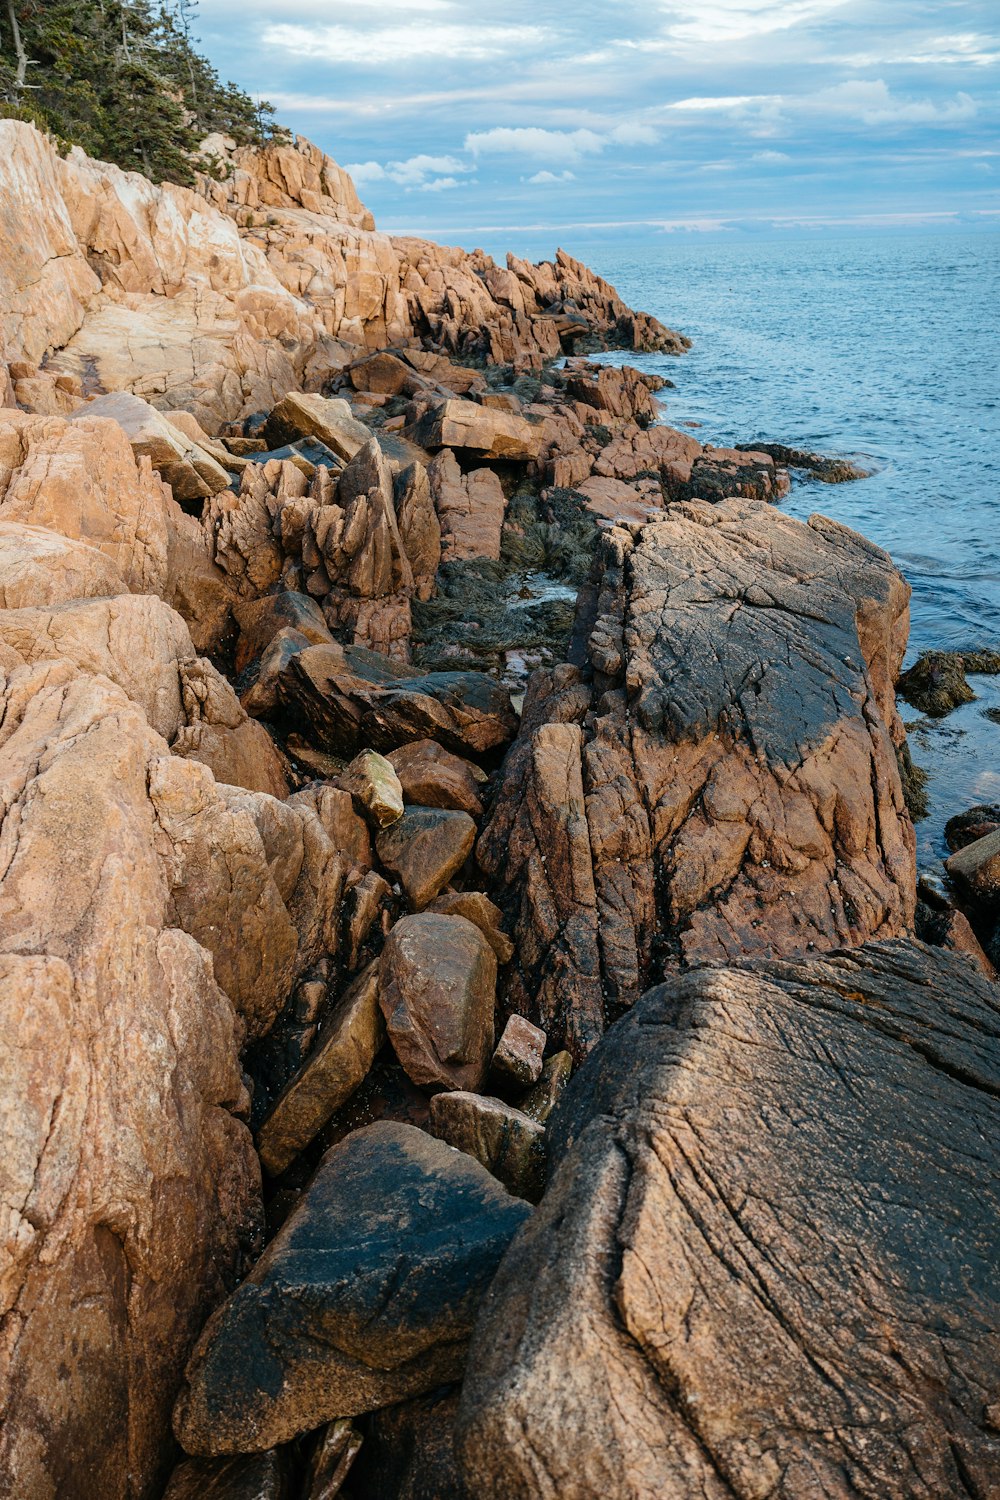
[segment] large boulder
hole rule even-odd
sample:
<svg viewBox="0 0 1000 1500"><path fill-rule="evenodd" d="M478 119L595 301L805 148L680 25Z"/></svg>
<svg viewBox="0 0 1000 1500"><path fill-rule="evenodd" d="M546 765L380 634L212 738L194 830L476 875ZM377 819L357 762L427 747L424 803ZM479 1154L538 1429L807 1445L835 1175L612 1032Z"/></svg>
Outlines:
<svg viewBox="0 0 1000 1500"><path fill-rule="evenodd" d="M349 461L371 440L371 431L355 418L347 401L339 398L328 399L319 395L293 391L288 393L270 414L265 429L265 438L274 449L300 438L317 438L342 460Z"/></svg>
<svg viewBox="0 0 1000 1500"><path fill-rule="evenodd" d="M426 448L464 450L483 460L510 460L526 462L537 458L541 441L541 430L516 413L483 406L471 401L448 399L428 411L411 432L414 441Z"/></svg>
<svg viewBox="0 0 1000 1500"><path fill-rule="evenodd" d="M994 991L963 958L899 941L809 960L752 962L729 969L703 968L652 991L613 1029L571 1085L547 1127L553 1170L542 1206L515 1239L484 1302L470 1351L457 1436L467 1490L483 1500L688 1500L692 1496L772 1496L787 1500L851 1494L894 1500L993 1493L1000 1465L995 1383L1000 1362L1000 1297L995 1266L1000 1204L991 1154L1000 1124L1000 1019Z"/></svg>
<svg viewBox="0 0 1000 1500"><path fill-rule="evenodd" d="M480 558L496 561L500 558L502 531L507 503L499 477L489 468L477 469L463 475L453 450L445 449L434 458L427 472L440 526L441 554L444 561L461 561Z"/></svg>
<svg viewBox="0 0 1000 1500"><path fill-rule="evenodd" d="M527 1206L510 1197L478 1163L411 1126L380 1122L354 1133L327 1153L302 1200L243 1285L210 1320L191 1359L175 1413L176 1432L187 1452L203 1455L259 1451L335 1419L374 1410L428 1391L461 1375L476 1308L511 1237L527 1216Z"/></svg>
<svg viewBox="0 0 1000 1500"><path fill-rule="evenodd" d="M896 754L905 739L892 689L907 636L909 589L884 552L836 523L814 516L807 526L757 501L675 504L663 519L637 530L614 529L601 539L599 591L578 621L588 673L566 667L534 677L478 855L510 920L519 955L510 1003L579 1056L595 1043L608 1017L630 1003L670 965L751 954L793 954L899 935L912 929L915 904L915 836L904 801Z"/></svg>
<svg viewBox="0 0 1000 1500"><path fill-rule="evenodd" d="M84 598L105 597L128 593L128 586L111 559L95 547L81 541L75 541L44 528L0 520L0 607L7 609L58 604Z"/></svg>
<svg viewBox="0 0 1000 1500"><path fill-rule="evenodd" d="M229 474L212 454L187 435L175 422L170 422L145 400L128 392L116 392L96 399L70 419L90 421L97 417L114 420L124 431L137 461L147 458L161 478L170 486L175 499L179 501L198 501L227 488L230 482Z"/></svg>
<svg viewBox="0 0 1000 1500"><path fill-rule="evenodd" d="M432 901L464 865L475 843L476 825L468 813L416 807L411 808L378 835L376 843L379 858L385 869L398 878L413 908L420 911Z"/></svg>

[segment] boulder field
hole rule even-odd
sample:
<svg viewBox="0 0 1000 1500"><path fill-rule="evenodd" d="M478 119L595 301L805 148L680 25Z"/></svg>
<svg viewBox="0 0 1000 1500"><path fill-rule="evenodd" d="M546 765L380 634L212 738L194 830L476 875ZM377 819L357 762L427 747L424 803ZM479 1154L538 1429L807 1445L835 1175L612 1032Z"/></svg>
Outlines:
<svg viewBox="0 0 1000 1500"><path fill-rule="evenodd" d="M304 139L255 151L210 139L219 170L182 190L54 149L32 126L0 120L0 1491L23 1500L625 1500L994 1497L1000 1472L998 1248L1000 809L975 808L949 826L951 888L916 885L912 766L894 696L908 634L909 588L884 552L830 519L785 516L789 464L839 482L845 467L787 447L715 449L664 422L664 380L641 367L643 352L681 355L688 344L563 252L540 266L380 235L343 170Z"/></svg>

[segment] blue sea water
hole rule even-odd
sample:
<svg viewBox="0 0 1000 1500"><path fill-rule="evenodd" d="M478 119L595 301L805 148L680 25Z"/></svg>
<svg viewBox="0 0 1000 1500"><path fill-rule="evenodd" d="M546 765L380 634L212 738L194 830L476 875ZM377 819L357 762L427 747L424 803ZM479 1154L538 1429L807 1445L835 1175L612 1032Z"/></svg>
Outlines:
<svg viewBox="0 0 1000 1500"><path fill-rule="evenodd" d="M698 423L697 437L710 442L779 441L833 455L855 456L875 473L864 481L836 487L798 479L784 506L798 517L820 510L863 533L887 549L913 587L910 662L922 649L1000 644L1000 233L955 232L931 236L858 234L834 239L669 239L657 244L570 244L566 247L611 281L630 305L650 311L694 341L685 357L644 356L629 362L665 375L677 384L664 398L670 425ZM915 760L929 771L930 814L918 827L921 864L932 866L944 852L942 833L946 818L977 802L1000 800L1000 728L983 711L1000 705L1000 678L973 678L979 700L931 723L901 703Z"/></svg>

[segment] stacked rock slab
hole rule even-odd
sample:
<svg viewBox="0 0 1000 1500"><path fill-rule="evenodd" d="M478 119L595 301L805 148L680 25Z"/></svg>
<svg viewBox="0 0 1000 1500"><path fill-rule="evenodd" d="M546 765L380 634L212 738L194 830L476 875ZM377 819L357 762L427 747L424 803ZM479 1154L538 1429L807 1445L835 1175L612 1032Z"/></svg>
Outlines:
<svg viewBox="0 0 1000 1500"><path fill-rule="evenodd" d="M459 1452L469 1494L493 1500L669 1500L852 1495L888 1500L991 1494L1000 1468L1000 1427L995 1400L1000 1305L995 1267L1000 1205L988 1157L1000 1123L997 994L963 958L899 941L817 959L701 969L652 991L610 1033L570 1086L548 1127L554 1170L541 1208L515 1239L484 1303L470 1354L459 1424Z"/></svg>
<svg viewBox="0 0 1000 1500"><path fill-rule="evenodd" d="M580 1056L596 1043L609 1017L673 965L753 953L784 955L896 936L912 928L916 843L903 798L895 750L904 739L891 688L907 639L909 589L884 553L845 528L816 516L806 526L756 501L730 500L717 505L695 502L672 506L662 521L605 535L587 645L588 676L567 667L535 678L478 854L512 923L518 952L510 1004Z"/></svg>

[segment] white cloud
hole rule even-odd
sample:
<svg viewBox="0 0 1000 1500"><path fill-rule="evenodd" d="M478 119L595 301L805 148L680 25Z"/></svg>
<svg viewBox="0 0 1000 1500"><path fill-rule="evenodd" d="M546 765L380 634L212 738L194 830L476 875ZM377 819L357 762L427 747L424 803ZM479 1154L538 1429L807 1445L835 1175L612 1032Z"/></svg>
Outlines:
<svg viewBox="0 0 1000 1500"><path fill-rule="evenodd" d="M660 137L658 131L652 126L640 123L630 123L626 122L615 127L611 132L611 139L614 143L629 146L654 145L658 143Z"/></svg>
<svg viewBox="0 0 1000 1500"><path fill-rule="evenodd" d="M282 23L265 27L260 38L265 47L277 48L308 59L369 68L409 68L415 60L424 58L487 62L511 54L519 55L545 47L551 36L546 28L530 25L497 26L460 24L427 20L380 27L338 25L312 26L295 23Z"/></svg>
<svg viewBox="0 0 1000 1500"><path fill-rule="evenodd" d="M542 157L558 163L578 163L584 156L602 153L609 139L585 128L572 131L550 130L538 127L499 127L488 131L470 133L465 139L465 149L477 157L483 155L518 155Z"/></svg>
<svg viewBox="0 0 1000 1500"><path fill-rule="evenodd" d="M533 175L521 180L533 185L546 185L576 181L576 176L572 171L566 170L558 174L544 168Z"/></svg>
<svg viewBox="0 0 1000 1500"><path fill-rule="evenodd" d="M456 174L468 173L472 168L454 156L435 156L421 154L402 161L393 160L384 165L375 161L347 164L345 168L357 185L375 182L391 181L404 188L418 188L431 191L441 191L446 186L457 186ZM428 179L436 179L437 186Z"/></svg>
<svg viewBox="0 0 1000 1500"><path fill-rule="evenodd" d="M377 161L367 161L369 162L347 164L344 169L352 178L357 187L365 184L384 180L387 175L384 168Z"/></svg>
<svg viewBox="0 0 1000 1500"><path fill-rule="evenodd" d="M763 150L753 154L751 160L759 163L770 164L778 164L787 162L791 159L786 153L775 150Z"/></svg>
<svg viewBox="0 0 1000 1500"><path fill-rule="evenodd" d="M679 43L718 45L791 29L802 24L815 21L845 6L849 0L703 0L660 0L671 19L667 29L668 38Z"/></svg>
<svg viewBox="0 0 1000 1500"><path fill-rule="evenodd" d="M458 179L452 176L447 176L420 183L420 191L436 193L456 188L461 185Z"/></svg>
<svg viewBox="0 0 1000 1500"><path fill-rule="evenodd" d="M953 99L937 104L929 100L907 101L893 94L884 80L851 80L832 86L802 100L800 105L810 111L856 119L866 125L905 123L916 124L946 123L967 120L976 113L975 101L966 93L960 92Z"/></svg>

